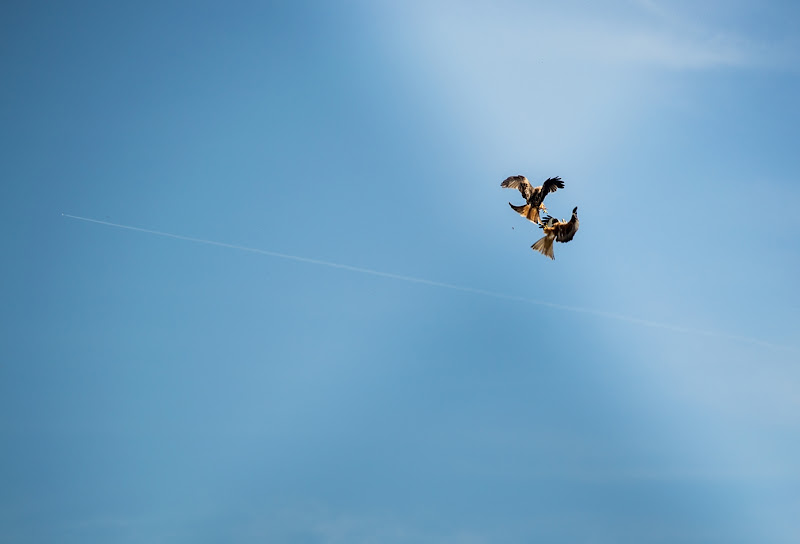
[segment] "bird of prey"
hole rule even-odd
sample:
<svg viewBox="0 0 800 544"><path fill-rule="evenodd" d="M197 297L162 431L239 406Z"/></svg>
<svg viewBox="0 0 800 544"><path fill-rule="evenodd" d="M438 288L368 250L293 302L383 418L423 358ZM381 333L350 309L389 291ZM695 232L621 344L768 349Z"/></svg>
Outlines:
<svg viewBox="0 0 800 544"><path fill-rule="evenodd" d="M508 177L501 183L501 187L505 188L518 189L527 203L518 207L509 202L510 207L522 216L534 223L540 224L540 209L545 212L547 211L543 204L544 199L549 192L554 192L559 188L564 188L564 183L560 177L547 178L541 186L533 187L527 178L521 175Z"/></svg>
<svg viewBox="0 0 800 544"><path fill-rule="evenodd" d="M533 250L538 251L549 258L554 259L553 246L554 241L565 243L571 241L578 230L579 226L579 221L577 215L577 206L573 210L571 219L568 222L563 220L559 221L549 216L544 217L544 223L540 225L544 232L545 236L538 240L531 246Z"/></svg>

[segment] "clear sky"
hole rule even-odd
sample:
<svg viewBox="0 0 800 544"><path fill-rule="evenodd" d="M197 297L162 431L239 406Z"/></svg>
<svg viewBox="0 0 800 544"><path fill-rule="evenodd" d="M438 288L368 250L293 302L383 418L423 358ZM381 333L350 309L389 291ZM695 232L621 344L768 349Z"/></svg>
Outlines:
<svg viewBox="0 0 800 544"><path fill-rule="evenodd" d="M800 3L788 1L568 1L544 2L281 2L3 2L0 6L0 236L3 252L0 322L0 542L5 543L556 543L800 543L800 184ZM550 212L565 219L577 205L582 225L573 242L557 245L555 262L529 249L541 232L508 209L521 197L498 184L516 173L535 181L561 175L567 188L547 197ZM64 214L415 278L417 282L82 221Z"/></svg>

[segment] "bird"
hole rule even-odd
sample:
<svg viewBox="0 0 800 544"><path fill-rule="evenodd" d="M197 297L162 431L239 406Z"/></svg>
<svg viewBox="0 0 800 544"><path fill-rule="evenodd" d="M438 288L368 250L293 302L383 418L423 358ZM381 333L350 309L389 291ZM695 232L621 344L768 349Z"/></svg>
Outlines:
<svg viewBox="0 0 800 544"><path fill-rule="evenodd" d="M554 260L553 245L554 241L565 243L572 240L579 228L579 222L577 214L577 206L573 210L571 219L568 222L563 220L559 221L549 216L544 216L544 221L540 226L546 235L533 244L531 248Z"/></svg>
<svg viewBox="0 0 800 544"><path fill-rule="evenodd" d="M533 187L527 178L523 175L509 176L501 183L501 187L505 188L518 189L527 203L518 207L509 202L510 207L522 216L534 223L540 224L540 210L546 212L548 211L543 204L544 199L549 192L554 192L559 188L564 188L564 183L559 176L546 179L541 186Z"/></svg>

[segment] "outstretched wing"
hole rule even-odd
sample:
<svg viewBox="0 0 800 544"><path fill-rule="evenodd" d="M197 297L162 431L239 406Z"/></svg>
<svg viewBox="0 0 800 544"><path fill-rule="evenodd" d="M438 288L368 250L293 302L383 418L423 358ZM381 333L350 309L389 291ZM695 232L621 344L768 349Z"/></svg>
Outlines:
<svg viewBox="0 0 800 544"><path fill-rule="evenodd" d="M554 178L549 178L540 186L534 187L529 201L532 205L539 206L542 204L545 198L550 192L554 192L559 188L564 188L564 183L560 177L552 177Z"/></svg>
<svg viewBox="0 0 800 544"><path fill-rule="evenodd" d="M518 189L525 200L528 201L533 193L533 188L527 178L521 175L511 176L507 178L501 183L501 187L505 188Z"/></svg>
<svg viewBox="0 0 800 544"><path fill-rule="evenodd" d="M555 192L559 188L564 189L564 183L559 176L548 178L542 185L542 192L543 198L551 192Z"/></svg>
<svg viewBox="0 0 800 544"><path fill-rule="evenodd" d="M556 230L556 241L564 243L571 241L578 230L579 224L577 217L573 217L569 222L559 224Z"/></svg>

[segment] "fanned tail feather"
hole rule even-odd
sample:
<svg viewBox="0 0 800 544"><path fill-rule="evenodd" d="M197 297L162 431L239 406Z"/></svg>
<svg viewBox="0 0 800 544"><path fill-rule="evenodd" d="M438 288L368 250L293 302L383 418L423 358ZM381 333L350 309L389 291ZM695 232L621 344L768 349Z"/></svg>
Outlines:
<svg viewBox="0 0 800 544"><path fill-rule="evenodd" d="M556 237L552 236L546 235L534 243L531 248L554 260L554 256L553 245Z"/></svg>
<svg viewBox="0 0 800 544"><path fill-rule="evenodd" d="M516 212L530 221L537 224L540 222L539 209L538 207L535 207L530 204L526 204L521 206L516 206L510 203L509 202L510 207Z"/></svg>

